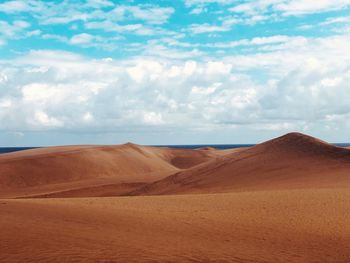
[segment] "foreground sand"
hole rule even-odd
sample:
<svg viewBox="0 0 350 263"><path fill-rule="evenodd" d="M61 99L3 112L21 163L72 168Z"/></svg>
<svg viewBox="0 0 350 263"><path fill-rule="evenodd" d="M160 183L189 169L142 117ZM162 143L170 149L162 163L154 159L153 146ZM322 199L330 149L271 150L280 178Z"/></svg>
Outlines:
<svg viewBox="0 0 350 263"><path fill-rule="evenodd" d="M235 193L167 196L88 198L0 200L0 262L299 262L350 262L350 189L310 189L304 190L269 191Z"/></svg>

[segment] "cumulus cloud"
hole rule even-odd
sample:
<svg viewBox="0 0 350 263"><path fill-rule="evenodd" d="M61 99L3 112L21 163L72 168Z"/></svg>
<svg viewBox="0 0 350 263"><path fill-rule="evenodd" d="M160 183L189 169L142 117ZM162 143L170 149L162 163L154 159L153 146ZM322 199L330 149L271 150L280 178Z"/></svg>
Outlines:
<svg viewBox="0 0 350 263"><path fill-rule="evenodd" d="M349 17L345 14L319 18L313 27L307 24L307 15L317 13L348 8L348 0L331 1L323 0L316 5L303 0L269 0L247 1L221 0L187 0L181 4L183 9L161 5L130 2L119 3L107 0L64 1L59 2L30 0L26 1L2 1L0 11L8 19L0 21L0 48L5 51L6 57L0 59L0 130L15 134L27 131L91 132L128 131L169 131L180 130L205 132L214 130L241 129L269 131L286 131L290 129L309 130L314 127L349 128L344 120L350 116L349 98L350 52ZM295 19L301 22L293 31L265 30L265 25L257 25L261 22L273 23L277 21L283 25L285 19ZM306 30L322 27L322 36L315 31L313 35L299 31L303 25ZM174 23L172 16L189 18L183 23ZM25 38L36 38L11 46L11 40L20 41ZM48 44L51 49L34 49L34 45L42 47ZM241 37L239 31L254 30ZM202 13L213 19L203 19ZM189 14L181 14L184 9Z"/></svg>
<svg viewBox="0 0 350 263"><path fill-rule="evenodd" d="M33 51L10 62L2 61L0 70L1 110L1 129L12 131L45 129L66 130L79 130L85 127L97 131L139 128L165 130L171 127L182 127L184 121L188 129L214 129L218 127L250 126L271 131L294 129L306 129L320 123L330 126L340 123L339 119L346 118L350 111L349 103L350 63L349 37L345 35L323 38L312 38L305 40L301 46L291 37L278 36L267 39L250 39L248 43L283 45L282 49L273 49L259 53L224 57L219 60L196 61L188 59L174 60L149 54L148 56L122 60L104 59L91 59L68 52L41 50Z"/></svg>
<svg viewBox="0 0 350 263"><path fill-rule="evenodd" d="M11 71L9 65L1 67L2 80L1 84L2 88L2 108L7 110L2 112L1 118L7 129L53 129L79 129L88 124L98 130L103 128L114 129L124 126L130 127L134 125L155 126L175 126L184 118L188 119L194 126L198 126L203 120L207 121L215 116L217 104L221 101L229 103L230 107L238 111L244 109L254 102L254 94L248 95L243 84L247 81L242 77L233 77L223 81L222 78L231 74L231 65L220 62L212 62L202 63L191 61L174 63L161 61L155 59L141 59L120 61L106 60L92 60L66 52L43 51L34 51L23 57L19 57L16 61L11 63ZM215 87L212 93L213 97L208 97L206 92L195 92L199 83L201 89L212 89L211 86ZM239 105L233 101L236 97L238 101L239 97L246 96L246 100ZM16 118L16 122L6 121L12 118ZM204 107L208 107L208 111L203 111ZM233 87L227 90L232 84Z"/></svg>

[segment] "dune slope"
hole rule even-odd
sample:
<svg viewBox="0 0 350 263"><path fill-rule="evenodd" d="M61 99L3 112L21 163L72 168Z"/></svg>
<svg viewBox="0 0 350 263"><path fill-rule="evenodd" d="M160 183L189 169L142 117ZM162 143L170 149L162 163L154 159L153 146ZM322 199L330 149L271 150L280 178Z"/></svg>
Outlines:
<svg viewBox="0 0 350 263"><path fill-rule="evenodd" d="M222 158L206 162L185 171L180 171L168 177L142 187L129 194L138 195L168 194L225 192L253 190L288 189L309 188L350 186L350 150L345 148L337 147L309 136L298 133L291 133L266 142L253 147L234 152L226 155Z"/></svg>
<svg viewBox="0 0 350 263"><path fill-rule="evenodd" d="M55 195L59 192L64 191L70 196L74 196L77 192L79 197L84 191L90 197L88 188L92 190L91 194L98 192L105 196L111 189L110 185L123 185L138 183L148 183L165 177L179 170L191 167L211 159L215 154L204 151L149 147L129 143L124 145L110 146L70 146L41 148L0 155L0 195L7 196L15 196L40 194ZM104 185L109 185L104 193L96 191L96 186L102 190ZM116 186L116 193L120 192Z"/></svg>

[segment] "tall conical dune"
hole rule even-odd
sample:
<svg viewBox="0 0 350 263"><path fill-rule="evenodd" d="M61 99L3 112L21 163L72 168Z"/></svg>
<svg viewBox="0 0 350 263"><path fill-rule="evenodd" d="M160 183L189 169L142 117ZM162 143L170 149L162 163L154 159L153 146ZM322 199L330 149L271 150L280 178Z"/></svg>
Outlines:
<svg viewBox="0 0 350 263"><path fill-rule="evenodd" d="M186 193L198 193L227 192L249 190L285 189L298 188L329 187L345 187L350 186L350 150L343 148L334 146L312 137L299 133L291 133L266 142L253 147L226 155L221 158L204 163L186 171L181 171L157 182L147 185L132 193L136 195Z"/></svg>

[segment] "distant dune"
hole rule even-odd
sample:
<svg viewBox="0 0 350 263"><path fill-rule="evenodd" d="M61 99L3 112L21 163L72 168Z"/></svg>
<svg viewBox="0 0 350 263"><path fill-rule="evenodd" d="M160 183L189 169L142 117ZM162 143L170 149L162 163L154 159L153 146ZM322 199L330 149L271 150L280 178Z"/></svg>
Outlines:
<svg viewBox="0 0 350 263"><path fill-rule="evenodd" d="M217 155L211 152L165 148L147 147L129 143L124 145L110 146L73 146L53 147L34 149L0 155L0 187L2 196L17 196L41 194L48 194L63 191L71 194L84 192L90 197L88 189L98 187L102 190L104 185L109 185L107 191L110 192L110 185L116 185L116 195L125 191L119 191L122 186L127 186L125 190L129 191L130 184L141 183L148 183L165 177L173 173L209 160ZM95 197L96 190L90 193Z"/></svg>
<svg viewBox="0 0 350 263"><path fill-rule="evenodd" d="M253 190L288 189L330 187L350 185L350 149L334 146L309 136L298 133L291 133L252 147L224 150L220 150L210 147L201 148L193 150L143 146L130 143L122 145L110 146L71 146L40 148L0 155L0 196L15 197L35 196L42 197L85 197L102 196L172 194L195 193L212 193Z"/></svg>
<svg viewBox="0 0 350 263"><path fill-rule="evenodd" d="M298 133L291 133L252 147L224 150L205 148L191 150L141 146L129 143L115 146L71 146L42 148L0 155L0 262L108 262L112 263L149 262L236 262L244 263L261 262L292 262L296 263L325 262L350 263L350 149L334 146L309 136Z"/></svg>
<svg viewBox="0 0 350 263"><path fill-rule="evenodd" d="M291 133L266 142L253 147L244 149L225 155L222 159L210 161L194 167L185 171L180 171L155 183L149 184L131 193L137 195L171 194L188 193L210 193L255 190L289 189L350 186L350 150L332 145L309 136L298 133Z"/></svg>

